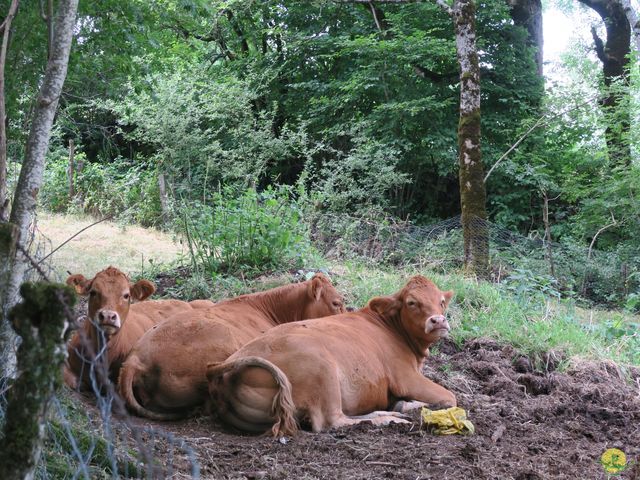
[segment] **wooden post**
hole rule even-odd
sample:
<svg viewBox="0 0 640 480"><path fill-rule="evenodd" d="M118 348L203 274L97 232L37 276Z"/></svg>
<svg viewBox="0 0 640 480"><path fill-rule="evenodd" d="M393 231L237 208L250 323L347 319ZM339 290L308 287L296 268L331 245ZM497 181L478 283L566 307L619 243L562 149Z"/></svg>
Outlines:
<svg viewBox="0 0 640 480"><path fill-rule="evenodd" d="M32 479L41 453L48 407L54 391L61 385L61 372L66 353L63 334L67 326L67 312L70 313L76 297L69 287L48 283L26 284L21 285L20 292L24 301L12 309L9 316L13 327L22 339L17 355L19 375L7 393L7 405L3 438L0 442L0 479Z"/></svg>
<svg viewBox="0 0 640 480"><path fill-rule="evenodd" d="M75 194L74 180L75 168L74 162L75 152L75 147L74 140L70 138L69 143L69 162L68 169L67 174L68 172L69 190L69 202L73 201Z"/></svg>
<svg viewBox="0 0 640 480"><path fill-rule="evenodd" d="M169 217L167 197L166 189L166 185L164 173L159 169L157 178L158 182L160 203L161 207L162 223L163 227L168 221Z"/></svg>
<svg viewBox="0 0 640 480"><path fill-rule="evenodd" d="M629 292L628 271L628 264L624 261L621 266L621 271L622 289L623 297L625 298L628 296Z"/></svg>

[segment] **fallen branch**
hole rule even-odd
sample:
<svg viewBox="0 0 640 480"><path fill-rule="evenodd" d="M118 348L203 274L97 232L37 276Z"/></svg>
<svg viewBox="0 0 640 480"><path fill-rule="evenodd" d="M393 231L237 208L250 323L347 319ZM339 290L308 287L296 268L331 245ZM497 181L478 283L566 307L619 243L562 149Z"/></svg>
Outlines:
<svg viewBox="0 0 640 480"><path fill-rule="evenodd" d="M80 230L73 235L67 239L45 256L36 263L40 264L43 262L70 241L74 238L88 229L104 221L113 219L113 215L110 215L89 225Z"/></svg>

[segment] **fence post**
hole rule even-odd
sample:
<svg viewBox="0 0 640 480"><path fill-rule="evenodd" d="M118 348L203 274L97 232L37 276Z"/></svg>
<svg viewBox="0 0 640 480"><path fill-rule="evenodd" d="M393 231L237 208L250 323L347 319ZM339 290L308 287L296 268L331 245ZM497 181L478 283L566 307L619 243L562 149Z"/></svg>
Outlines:
<svg viewBox="0 0 640 480"><path fill-rule="evenodd" d="M74 159L75 153L75 149L74 140L70 138L69 143L69 159L68 170L69 192L69 201L72 201L75 195L74 179L75 171Z"/></svg>

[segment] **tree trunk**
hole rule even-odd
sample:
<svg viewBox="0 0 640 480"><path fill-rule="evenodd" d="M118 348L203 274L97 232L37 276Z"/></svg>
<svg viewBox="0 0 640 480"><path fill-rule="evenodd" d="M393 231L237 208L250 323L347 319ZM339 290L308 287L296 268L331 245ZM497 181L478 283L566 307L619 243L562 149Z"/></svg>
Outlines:
<svg viewBox="0 0 640 480"><path fill-rule="evenodd" d="M36 204L37 195L42 184L44 164L54 117L66 75L76 16L78 0L59 0L54 33L54 40L37 101L26 147L26 151L13 201L10 220L18 228L18 243L23 246L28 236L28 231ZM18 288L24 276L25 262L23 255L19 250L7 268L8 276L0 279L0 301L3 309L1 322L6 323L8 309L18 302ZM0 347L0 356L12 351L15 338L1 338L3 343ZM0 358L0 364L11 372L15 363L15 356L10 354L4 358ZM0 252L0 257L9 258L6 252ZM3 324L2 329L9 332L11 328Z"/></svg>
<svg viewBox="0 0 640 480"><path fill-rule="evenodd" d="M2 314L0 324L0 390L4 384L3 379L7 379L13 377L15 373L16 336L8 321L4 321L9 310L4 305L0 305L0 314ZM18 229L14 224L6 222L0 222L0 293L2 293L3 288L8 282L11 275L11 269L15 261L16 252L16 248L18 240Z"/></svg>
<svg viewBox="0 0 640 480"><path fill-rule="evenodd" d="M511 15L515 25L523 27L528 31L528 44L536 49L535 59L537 67L538 77L543 78L543 21L541 0L506 0L510 7Z"/></svg>
<svg viewBox="0 0 640 480"><path fill-rule="evenodd" d="M17 12L19 0L12 0L8 13L0 29L2 32L2 43L0 47L0 222L8 220L8 204L7 177L7 168L8 164L7 149L6 115L5 96L5 68L8 46L10 39L10 33L12 21Z"/></svg>
<svg viewBox="0 0 640 480"><path fill-rule="evenodd" d="M75 170L74 158L75 154L75 146L73 140L69 140L69 159L68 170L69 192L69 201L72 202L75 196L74 178Z"/></svg>
<svg viewBox="0 0 640 480"><path fill-rule="evenodd" d="M9 316L14 328L23 339L18 351L18 377L8 392L7 399L6 421L3 438L0 442L0 479L33 479L39 459L45 431L46 416L50 400L54 392L61 384L61 372L65 354L63 334L67 324L67 313L75 300L74 292L68 287L45 283L38 284L24 284L20 289L24 302L12 309Z"/></svg>
<svg viewBox="0 0 640 480"><path fill-rule="evenodd" d="M457 54L460 67L460 115L458 127L459 165L459 178L462 213L461 218L464 240L464 261L466 270L480 277L488 276L489 248L486 207L486 193L484 181L484 170L480 146L481 121L480 110L480 82L478 57L476 45L475 12L475 0L455 0L453 7L453 17L455 28Z"/></svg>
<svg viewBox="0 0 640 480"><path fill-rule="evenodd" d="M631 162L631 156L629 140L630 117L628 105L624 98L628 93L622 94L611 88L613 80L620 79L628 85L628 57L630 49L631 28L622 3L618 0L578 0L582 3L596 11L600 16L605 24L607 36L606 43L597 35L596 30L591 28L597 54L603 65L603 69L605 88L604 96L601 102L607 116L607 125L605 136L609 156L612 166L616 165L629 166Z"/></svg>

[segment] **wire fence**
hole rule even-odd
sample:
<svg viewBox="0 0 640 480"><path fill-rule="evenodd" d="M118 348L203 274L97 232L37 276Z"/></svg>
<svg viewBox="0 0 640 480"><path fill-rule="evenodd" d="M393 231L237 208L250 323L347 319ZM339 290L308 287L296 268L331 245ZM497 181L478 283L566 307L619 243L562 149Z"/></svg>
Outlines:
<svg viewBox="0 0 640 480"><path fill-rule="evenodd" d="M475 219L471 226L471 234L481 231L489 237L490 280L517 288L522 285L529 289L535 288L551 295L578 298L596 304L622 306L639 295L640 283L640 254L622 254L614 252L603 252L577 245L546 241L543 235L535 232L527 237L491 222ZM359 258L369 262L396 265L416 264L434 271L445 273L462 269L464 265L464 241L460 215L424 227L396 220L338 215L320 215L312 221L312 235L315 242L328 256L338 258Z"/></svg>
<svg viewBox="0 0 640 480"><path fill-rule="evenodd" d="M195 451L182 439L161 428L134 421L128 414L123 402L108 379L108 367L105 358L107 354L106 341L100 342L99 351L93 351L93 345L81 335L81 347L92 353L87 362L91 387L87 397L81 401L74 397L78 395L65 389L55 394L51 401L46 427L46 440L36 473L37 479L154 478L200 478L200 470ZM30 264L25 280L50 282L51 266L34 260L32 255L39 259L45 250L47 239L37 234L37 222L33 224L28 244L30 253L23 251L28 257ZM0 386L0 425L6 408L6 391L10 386L10 382L3 382ZM79 312L66 305L65 309L68 323L77 327Z"/></svg>
<svg viewBox="0 0 640 480"><path fill-rule="evenodd" d="M106 355L106 348L101 348L91 361L90 379L92 399L79 402L72 393L65 391L53 397L47 428L47 440L36 477L42 479L73 478L90 479L102 477L123 478L198 478L200 474L196 453L185 441L162 429L131 419L111 384L101 381L109 376L102 358ZM640 285L640 257L601 252L578 246L549 242L539 235L524 236L490 222L477 225L489 236L490 280L516 290L524 285L528 289L534 288L548 295L577 297L601 304L622 304L638 292ZM425 226L419 226L397 220L324 214L313 219L311 231L314 242L328 257L355 258L376 264L399 265L414 265L444 274L463 268L463 234L460 216ZM30 234L29 250L35 258L42 258L44 251L51 249L45 236L39 235L35 221ZM28 280L49 281L53 273L52 265L34 260L27 273ZM8 385L0 385L0 423L4 409L4 391ZM70 323L76 323L76 318L69 318Z"/></svg>

